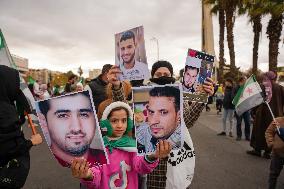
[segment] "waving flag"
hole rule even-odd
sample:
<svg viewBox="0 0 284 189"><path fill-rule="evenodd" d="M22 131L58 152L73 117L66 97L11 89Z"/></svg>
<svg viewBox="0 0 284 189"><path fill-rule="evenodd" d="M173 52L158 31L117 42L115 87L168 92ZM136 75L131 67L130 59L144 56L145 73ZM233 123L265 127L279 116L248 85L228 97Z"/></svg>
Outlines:
<svg viewBox="0 0 284 189"><path fill-rule="evenodd" d="M11 67L15 69L17 69L17 67L12 58L6 43L5 40L4 36L0 28L0 63L1 65L5 65ZM31 110L33 110L34 113L35 111L35 102L34 98L25 81L20 74L20 87L22 91L26 97L29 103ZM36 116L32 116L33 121L35 121L36 120Z"/></svg>
<svg viewBox="0 0 284 189"><path fill-rule="evenodd" d="M262 94L262 90L259 85L254 76L253 74L250 78L248 78L243 86L241 86L237 92L236 96L234 98L232 103L235 105L236 112L239 116L240 115L254 107L264 102L264 100Z"/></svg>

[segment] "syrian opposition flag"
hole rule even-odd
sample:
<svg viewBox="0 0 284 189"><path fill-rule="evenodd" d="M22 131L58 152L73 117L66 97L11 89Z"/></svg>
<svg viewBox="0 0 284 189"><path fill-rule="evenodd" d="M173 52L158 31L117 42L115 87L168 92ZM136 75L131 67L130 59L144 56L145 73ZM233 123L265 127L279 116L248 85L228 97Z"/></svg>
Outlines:
<svg viewBox="0 0 284 189"><path fill-rule="evenodd" d="M234 98L232 103L235 105L235 109L237 114L240 115L254 107L255 107L264 102L264 100L262 94L262 90L255 78L253 74L250 78L248 78L243 86L241 86L237 92L236 96Z"/></svg>
<svg viewBox="0 0 284 189"><path fill-rule="evenodd" d="M5 65L7 66L15 69L18 70L16 65L14 62L10 53L7 45L3 34L0 28L0 65ZM29 103L31 110L33 110L34 113L35 111L35 100L25 81L19 72L20 78L20 87L23 93L26 97ZM31 116L34 122L37 123L37 119L35 115L33 115Z"/></svg>

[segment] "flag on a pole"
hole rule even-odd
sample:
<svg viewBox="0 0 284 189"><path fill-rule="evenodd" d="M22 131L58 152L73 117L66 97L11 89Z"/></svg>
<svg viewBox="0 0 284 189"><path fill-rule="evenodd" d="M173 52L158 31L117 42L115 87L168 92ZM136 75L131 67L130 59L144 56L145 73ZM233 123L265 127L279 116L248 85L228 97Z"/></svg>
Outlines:
<svg viewBox="0 0 284 189"><path fill-rule="evenodd" d="M239 116L240 115L254 107L255 107L264 102L264 100L262 94L262 90L255 78L253 74L250 78L248 78L243 86L241 86L237 92L236 96L234 98L232 103L235 105L236 112Z"/></svg>
<svg viewBox="0 0 284 189"><path fill-rule="evenodd" d="M2 31L0 34L0 51L3 47L4 49L4 38L2 34Z"/></svg>
<svg viewBox="0 0 284 189"><path fill-rule="evenodd" d="M0 65L5 65L7 66L18 70L16 65L13 60L8 48L8 47L1 29L0 30ZM19 72L20 80L20 87L23 93L26 97L29 103L31 109L35 114L35 100L25 81ZM37 120L36 116L31 115L33 116L32 117L33 121L35 121Z"/></svg>
<svg viewBox="0 0 284 189"><path fill-rule="evenodd" d="M35 82L35 80L30 76L28 76L28 84L34 84Z"/></svg>

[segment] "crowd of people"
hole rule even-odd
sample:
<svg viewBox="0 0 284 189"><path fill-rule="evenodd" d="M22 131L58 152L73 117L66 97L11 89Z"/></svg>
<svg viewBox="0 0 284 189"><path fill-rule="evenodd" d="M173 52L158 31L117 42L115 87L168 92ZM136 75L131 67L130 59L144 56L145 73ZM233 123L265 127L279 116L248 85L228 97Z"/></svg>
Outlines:
<svg viewBox="0 0 284 189"><path fill-rule="evenodd" d="M222 131L217 135L222 136L226 136L233 137L234 120L235 120L236 136L236 141L240 141L242 138L242 120L244 120L244 132L245 140L249 141L252 148L253 149L246 152L247 154L268 159L271 159L270 173L269 178L269 188L276 188L277 179L283 167L284 159L283 152L284 154L284 144L283 129L281 129L283 120L284 94L284 87L276 83L277 73L270 71L261 75L259 81L263 97L267 104L263 103L249 110L244 112L240 115L236 114L234 103L233 105L233 100L237 93L247 80L246 76L241 76L237 82L237 84L230 78L225 79L224 85L216 86L215 89L216 93L215 94L217 114L223 112L222 117ZM229 127L227 127L227 119L229 122ZM268 109L271 108L271 111Z"/></svg>
<svg viewBox="0 0 284 189"><path fill-rule="evenodd" d="M108 184L113 167L119 166L121 162L127 162L125 166L132 170L131 174L138 180L125 180L130 186L142 188L165 188L167 181L167 169L168 155L171 151L172 147L170 143L156 136L158 141L155 153L151 156L148 155L143 158L137 156L131 152L124 151L119 148L122 142L132 146L133 142L129 137L128 129L134 127L126 121L129 118L133 120L131 108L127 104L131 98L131 86L137 86L167 84L172 84L178 82L173 76L173 69L171 63L164 61L159 61L153 64L151 74L150 83L146 83L142 81L119 81L117 77L121 72L119 67L108 64L103 66L101 74L85 86L81 83L76 81L76 76L70 76L68 82L65 87L64 94L70 93L76 91L89 90L93 100L99 120L107 120L107 127L112 127L113 133L108 133L104 140L106 146L113 166L104 165L100 168L96 167L90 167L86 159L76 158L72 161L71 170L74 177L81 179L81 188L87 188L95 186L99 188L104 188ZM249 141L252 148L247 154L259 157L263 157L271 160L269 180L269 188L276 188L277 179L282 169L284 156L283 129L284 117L283 113L284 97L284 88L280 85L276 83L277 74L271 71L263 74L260 81L263 92L264 98L270 106L273 114L272 116L267 105L264 103L254 108L239 115L235 114L235 107L232 102L237 92L247 79L245 76L240 77L236 86L234 81L228 77L223 84L217 85L208 77L203 86L208 95L216 98L216 104L217 114L223 113L222 132L218 133L219 136L228 136L233 137L234 117L236 121L236 141L242 140L242 120L244 120L245 126L244 132L245 140ZM14 92L9 88L2 87L0 91L1 113L5 110L5 114L11 114L10 120L0 116L1 122L1 133L6 132L10 133L3 138L1 134L1 149L7 149L6 154L1 150L1 167L15 160L18 164L14 165L19 167L28 165L27 169L22 169L23 174L14 182L10 181L16 188L23 185L28 174L29 166L29 149L33 146L41 143L42 139L39 134L33 135L29 141L25 139L20 127L23 123L16 113L12 102L16 101L16 105L23 105L26 111L30 111L20 90L18 81L13 81L10 79L4 79L10 82L7 86L15 85ZM193 126L202 111L206 105L202 103L196 103L184 101L183 114L185 124L188 129ZM37 100L42 100L58 95L54 92L49 92L47 84L42 84L41 81L35 81L32 92ZM15 71L2 65L0 72L1 79L8 76L6 73ZM14 139L21 141L19 146L9 146L9 141ZM9 169L5 170L1 168L2 174L10 174ZM7 183L1 183L1 186L7 186ZM227 118L229 121L229 127L227 127ZM251 133L251 122L253 126ZM119 151L112 151L113 148ZM101 126L105 124L101 121Z"/></svg>
<svg viewBox="0 0 284 189"><path fill-rule="evenodd" d="M172 63L165 61L157 61L152 66L149 79L131 80L120 80L120 75L129 75L132 79L136 73L142 76L148 75L141 71L142 63L134 59L136 45L133 33L126 31L119 42L120 54L122 60L121 65L104 64L100 75L84 85L76 75L70 75L63 91L57 86L52 87L38 79L29 86L42 114L39 118L44 133L50 132L53 144L49 144L50 148L54 153L56 159L65 167L70 167L73 177L80 179L80 188L118 188L145 189L188 188L194 175L195 155L192 139L189 131L194 125L204 108L210 111L208 104L212 103L215 96L217 113L222 113L222 131L217 135L233 137L234 117L236 118L236 141L242 140L242 119L245 123L245 140L249 141L253 149L246 152L250 155L271 159L269 182L269 188L275 188L278 177L283 167L284 160L283 123L284 88L276 83L277 74L271 71L265 73L261 76L260 83L263 90L263 96L266 102L239 115L235 114L235 107L233 100L238 91L242 89L248 79L244 76L240 77L236 84L232 79L226 78L224 83L218 85L211 79L210 64L203 70L202 79L198 78L199 69L187 66L180 82L174 76ZM21 188L24 184L28 174L30 165L29 151L31 147L42 143L42 137L38 134L33 134L30 139L26 141L21 127L25 121L25 114L33 112L20 88L19 75L17 71L6 66L0 66L0 78L2 82L0 90L0 188ZM133 137L133 121L137 119L129 104L133 103L132 87L141 87L143 86L153 87L148 92L149 98L145 109L147 116L147 121L136 129L141 132L137 135L138 151L153 151L142 156L137 155L136 141ZM102 138L106 150L93 149L97 156L90 158L89 154L94 153L88 148L95 135L95 116L95 112L100 123L101 132L105 132ZM208 95L208 103L193 101L180 97L180 90L172 85L183 83L183 85L190 94L205 94L205 100ZM56 134L57 127L60 123L63 135ZM66 98L55 98L48 101L44 100L64 94ZM67 144L66 139L66 132L68 139L76 141ZM100 165L90 163L90 161L99 161ZM109 161L107 165L105 157L106 152ZM91 104L95 106L95 110L91 109ZM76 105L76 101L80 101L80 105ZM230 122L227 128L227 118ZM180 138L183 134L183 144ZM251 132L251 122L253 127ZM147 68L146 63L143 67Z"/></svg>

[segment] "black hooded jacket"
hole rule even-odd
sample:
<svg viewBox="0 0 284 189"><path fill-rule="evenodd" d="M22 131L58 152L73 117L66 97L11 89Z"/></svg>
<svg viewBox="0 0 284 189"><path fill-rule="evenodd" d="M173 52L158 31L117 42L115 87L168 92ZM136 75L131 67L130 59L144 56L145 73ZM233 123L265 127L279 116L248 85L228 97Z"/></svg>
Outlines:
<svg viewBox="0 0 284 189"><path fill-rule="evenodd" d="M18 71L3 65L0 65L0 83L1 81L0 88L0 158L17 156L18 155L25 153L29 150L32 145L31 141L25 139L22 131L21 130L21 123L19 117L20 116L15 105L15 101L18 108L26 111L30 114L30 108L27 100L22 92L20 88L20 80Z"/></svg>
<svg viewBox="0 0 284 189"><path fill-rule="evenodd" d="M98 107L100 103L107 99L106 89L107 85L107 83L102 80L102 75L99 75L98 77L94 79L90 82L89 87L90 87L92 92L93 100L96 110L97 111L98 111Z"/></svg>

